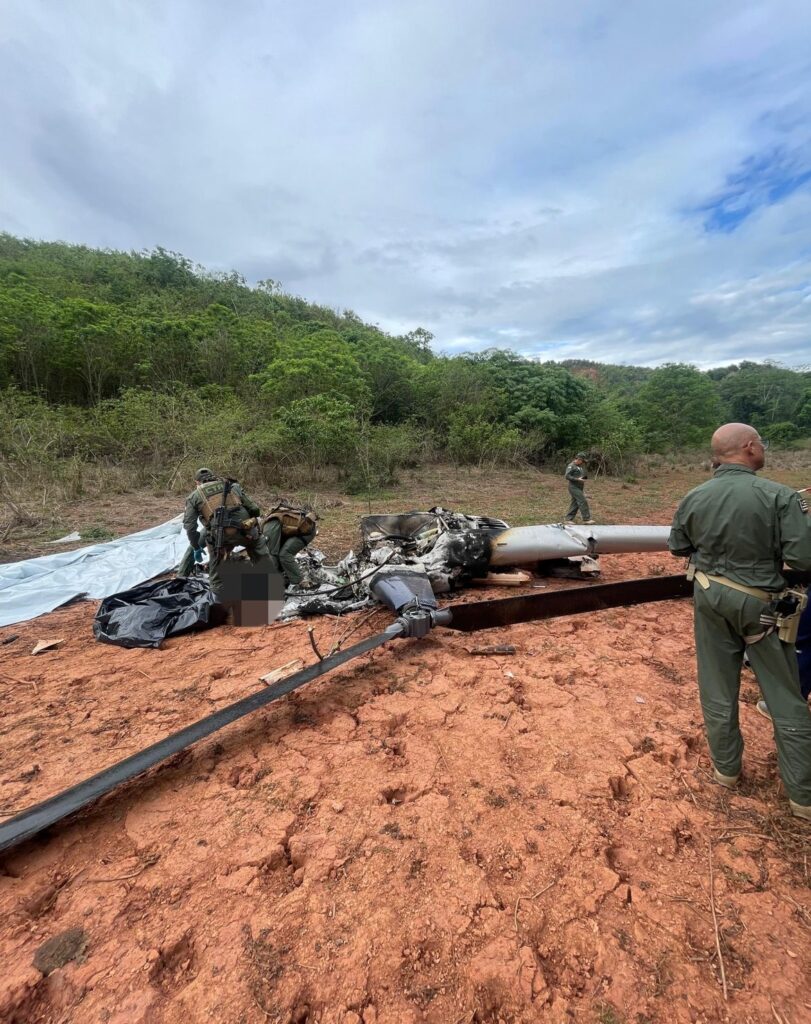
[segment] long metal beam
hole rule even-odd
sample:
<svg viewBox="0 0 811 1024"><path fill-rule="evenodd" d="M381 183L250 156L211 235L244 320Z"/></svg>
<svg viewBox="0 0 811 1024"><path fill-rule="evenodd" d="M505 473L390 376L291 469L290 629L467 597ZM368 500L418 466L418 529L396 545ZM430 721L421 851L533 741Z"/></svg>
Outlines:
<svg viewBox="0 0 811 1024"><path fill-rule="evenodd" d="M448 628L468 632L500 627L514 624L613 608L690 597L693 585L688 582L684 574L631 580L616 583L589 585L489 601L478 601L450 606L452 616Z"/></svg>

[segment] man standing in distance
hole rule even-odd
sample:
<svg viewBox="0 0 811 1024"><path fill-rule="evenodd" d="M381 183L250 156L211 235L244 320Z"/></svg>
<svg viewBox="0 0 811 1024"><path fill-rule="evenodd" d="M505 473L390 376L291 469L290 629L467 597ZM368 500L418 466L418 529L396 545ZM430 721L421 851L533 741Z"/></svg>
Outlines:
<svg viewBox="0 0 811 1024"><path fill-rule="evenodd" d="M738 704L741 666L745 647L772 717L778 754L778 764L794 816L811 821L811 714L801 695L796 654L792 644L782 642L775 631L764 630L759 618L774 596L787 586L781 572L784 563L799 570L811 570L811 525L804 503L792 488L755 476L765 463L766 444L753 427L732 422L719 428L712 437L713 456L718 465L712 478L687 494L676 511L669 540L671 554L690 557L695 570L694 615L699 690L716 782L733 789L740 776L743 749Z"/></svg>
<svg viewBox="0 0 811 1024"><path fill-rule="evenodd" d="M565 518L567 522L574 522L578 510L585 524L594 524L584 490L584 482L587 478L585 466L587 458L585 453L580 452L575 457L573 461L567 465L564 475L567 483L571 501Z"/></svg>

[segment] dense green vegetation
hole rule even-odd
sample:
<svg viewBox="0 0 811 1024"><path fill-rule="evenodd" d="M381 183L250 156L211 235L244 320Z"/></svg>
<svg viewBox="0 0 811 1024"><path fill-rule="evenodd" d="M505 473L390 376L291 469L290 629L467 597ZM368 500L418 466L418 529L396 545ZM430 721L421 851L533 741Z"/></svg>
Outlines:
<svg viewBox="0 0 811 1024"><path fill-rule="evenodd" d="M252 287L237 273L213 274L162 248L146 253L105 252L59 243L30 242L0 233L0 391L4 428L0 437L4 487L34 471L66 479L81 479L83 467L103 465L129 466L131 480L173 486L201 459L238 473L295 482L338 471L352 488L365 489L393 480L399 467L444 457L461 464L482 464L492 460L545 462L586 447L608 471L628 468L640 452L705 446L714 427L726 418L749 421L780 445L811 435L811 374L769 364L743 363L703 373L683 363L652 369L574 361L538 363L501 350L451 357L434 355L430 334L420 328L397 338L361 321L352 311L338 312L287 294L271 279Z"/></svg>

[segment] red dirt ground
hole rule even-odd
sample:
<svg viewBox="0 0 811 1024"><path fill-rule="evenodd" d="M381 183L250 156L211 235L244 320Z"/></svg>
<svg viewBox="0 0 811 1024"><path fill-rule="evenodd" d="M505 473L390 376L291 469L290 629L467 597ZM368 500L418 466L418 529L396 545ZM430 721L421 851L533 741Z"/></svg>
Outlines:
<svg viewBox="0 0 811 1024"><path fill-rule="evenodd" d="M0 1019L6 1022L70 1021L109 1024L304 1022L328 1024L468 1024L490 1022L789 1022L811 1020L811 895L807 863L811 831L791 817L776 772L771 728L754 710L755 685L746 681L741 716L747 743L744 784L734 795L711 784L694 676L690 605L673 602L464 635L441 629L423 641L396 641L238 723L109 798L71 824L4 857L0 878ZM95 606L84 602L2 632L20 637L0 650L0 813L9 815L259 687L258 676L295 658L312 661L304 623L253 630L222 629L169 641L161 651L123 650L88 641ZM604 580L675 570L667 555L603 558ZM493 643L515 644L516 655L473 656L468 648ZM724 1001L710 895L710 850L714 869L712 888L728 998ZM315 633L327 649L339 623L319 619ZM54 651L31 657L35 641L60 637L66 642ZM352 638L377 631L389 618L381 611ZM515 590L479 590L464 599L512 596ZM68 932L48 964L42 945Z"/></svg>

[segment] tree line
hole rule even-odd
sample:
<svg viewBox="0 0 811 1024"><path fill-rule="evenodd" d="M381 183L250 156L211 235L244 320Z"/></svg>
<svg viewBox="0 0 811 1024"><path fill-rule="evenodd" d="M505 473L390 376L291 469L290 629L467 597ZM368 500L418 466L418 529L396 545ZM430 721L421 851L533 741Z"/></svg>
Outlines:
<svg viewBox="0 0 811 1024"><path fill-rule="evenodd" d="M251 287L238 273L211 273L166 249L128 253L20 239L0 233L0 400L5 428L0 437L0 455L18 468L33 460L131 463L136 474L166 481L170 468L204 456L243 473L251 466L269 475L303 479L338 470L351 488L378 486L392 480L400 467L442 458L468 465L499 461L543 464L578 449L588 449L608 471L627 469L638 454L705 446L714 427L726 418L750 422L780 446L811 435L811 373L767 363L745 362L703 372L683 363L649 368L582 361L538 362L501 349L446 357L432 351L430 333L420 328L401 336L390 335L348 310L337 311L285 293L279 283L268 279Z"/></svg>

